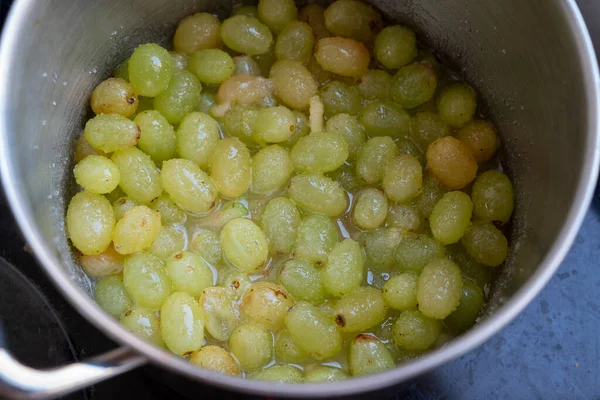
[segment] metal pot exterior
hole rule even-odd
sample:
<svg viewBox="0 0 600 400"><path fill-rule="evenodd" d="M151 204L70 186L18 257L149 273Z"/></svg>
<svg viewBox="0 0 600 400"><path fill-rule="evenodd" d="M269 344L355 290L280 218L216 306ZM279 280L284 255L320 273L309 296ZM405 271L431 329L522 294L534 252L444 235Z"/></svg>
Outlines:
<svg viewBox="0 0 600 400"><path fill-rule="evenodd" d="M128 332L94 303L89 282L74 261L64 228L65 207L72 192L72 141L80 133L90 93L137 45L147 42L167 43L178 20L197 11L210 11L226 17L231 11L232 2L199 0L45 0L16 0L4 30L0 52L0 165L4 190L18 222L38 261L74 306L103 332L155 364L194 379L233 390L259 394L304 397L325 397L353 394L379 389L402 381L447 362L480 345L514 318L546 284L568 251L589 204L597 178L599 154L598 90L599 80L595 56L585 25L573 0L524 1L520 0L372 0L390 19L412 26L428 43L460 68L460 74L477 89L482 107L497 126L503 141L503 163L514 182L517 195L510 257L494 291L485 317L471 331L420 359L381 374L324 385L283 385L233 378L189 366L188 362L150 345Z"/></svg>

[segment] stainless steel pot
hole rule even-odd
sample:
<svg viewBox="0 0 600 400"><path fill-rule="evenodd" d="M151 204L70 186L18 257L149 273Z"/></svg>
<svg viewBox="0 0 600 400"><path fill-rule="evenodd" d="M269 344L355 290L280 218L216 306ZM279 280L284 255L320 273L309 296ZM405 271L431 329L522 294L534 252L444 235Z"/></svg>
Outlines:
<svg viewBox="0 0 600 400"><path fill-rule="evenodd" d="M226 16L231 10L232 2L200 0L44 0L20 0L14 5L3 33L0 57L0 164L4 189L20 227L39 262L67 298L92 324L125 347L91 360L50 371L35 371L20 365L0 343L0 395L28 398L50 398L123 372L149 362L196 380L218 386L249 393L285 396L326 397L370 391L397 383L440 365L480 345L512 320L544 286L567 253L589 204L596 180L599 156L599 78L594 52L580 13L572 0L445 0L377 0L373 2L393 20L410 24L434 47L458 65L467 80L477 88L483 105L498 127L504 142L503 160L516 185L517 201L510 258L494 291L487 313L478 325L458 339L420 359L379 375L324 385L283 385L233 378L190 366L187 362L138 339L101 310L90 296L90 286L74 261L64 232L64 215L71 177L71 148L74 137L81 131L83 114L91 90L140 43L167 40L178 20L196 11L207 10Z"/></svg>

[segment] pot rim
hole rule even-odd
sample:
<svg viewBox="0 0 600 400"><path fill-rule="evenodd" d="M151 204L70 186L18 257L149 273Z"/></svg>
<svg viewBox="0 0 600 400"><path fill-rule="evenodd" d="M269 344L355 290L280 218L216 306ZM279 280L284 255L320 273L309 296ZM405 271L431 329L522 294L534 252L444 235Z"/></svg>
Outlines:
<svg viewBox="0 0 600 400"><path fill-rule="evenodd" d="M19 32L36 0L21 0L14 3L7 19L0 43L0 113L0 176L6 196L19 227L38 261L70 304L91 323L112 339L146 356L152 363L194 379L226 389L260 395L273 395L285 397L323 397L349 395L372 391L400 383L452 360L482 344L512 321L537 295L553 275L570 249L586 213L594 193L600 160L600 122L598 116L600 93L600 81L595 54L589 34L580 12L574 0L559 2L569 28L573 33L585 81L589 82L585 90L587 109L587 125L585 158L576 192L565 223L537 270L521 288L492 316L443 347L435 350L420 358L388 371L374 375L325 384L277 384L231 377L192 366L186 361L166 351L153 346L134 335L98 307L94 300L73 284L56 256L36 229L36 223L23 198L22 187L18 182L17 171L9 165L10 153L7 137L10 128L8 111L11 59L19 53Z"/></svg>

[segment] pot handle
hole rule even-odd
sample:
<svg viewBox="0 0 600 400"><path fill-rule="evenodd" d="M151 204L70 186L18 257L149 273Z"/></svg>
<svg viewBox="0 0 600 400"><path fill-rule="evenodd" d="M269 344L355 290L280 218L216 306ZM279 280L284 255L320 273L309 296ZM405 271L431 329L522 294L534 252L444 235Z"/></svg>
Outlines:
<svg viewBox="0 0 600 400"><path fill-rule="evenodd" d="M35 400L52 399L91 385L98 382L129 371L146 363L146 359L128 348L119 348L81 362L46 370L38 370L25 366L17 361L6 349L1 347L2 341L0 337L0 398L15 399L30 399Z"/></svg>

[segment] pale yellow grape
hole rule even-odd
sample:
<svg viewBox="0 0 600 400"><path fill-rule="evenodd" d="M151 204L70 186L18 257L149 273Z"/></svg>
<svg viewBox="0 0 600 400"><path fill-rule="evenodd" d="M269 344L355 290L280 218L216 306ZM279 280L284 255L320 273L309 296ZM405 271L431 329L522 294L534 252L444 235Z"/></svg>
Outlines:
<svg viewBox="0 0 600 400"><path fill-rule="evenodd" d="M420 273L424 266L431 261L445 256L445 248L440 242L428 235L424 234L412 234L403 238L397 247L394 256L395 265L402 270L409 270Z"/></svg>
<svg viewBox="0 0 600 400"><path fill-rule="evenodd" d="M323 302L326 298L327 294L323 285L320 270L316 268L314 263L300 259L290 259L281 268L279 272L279 281L296 300L305 301L317 305Z"/></svg>
<svg viewBox="0 0 600 400"><path fill-rule="evenodd" d="M319 365L317 366L310 367L305 368L305 381L311 383L330 382L347 379L349 376L345 371L339 368L326 365Z"/></svg>
<svg viewBox="0 0 600 400"><path fill-rule="evenodd" d="M217 17L208 13L198 13L187 17L180 21L173 37L173 43L175 51L190 55L197 50L211 48L217 48L221 46L220 27L221 25Z"/></svg>
<svg viewBox="0 0 600 400"><path fill-rule="evenodd" d="M343 342L341 335L334 321L323 312L309 303L301 302L297 302L288 312L285 318L285 325L293 339L302 349L312 357L318 360L326 359L334 356L341 350Z"/></svg>
<svg viewBox="0 0 600 400"><path fill-rule="evenodd" d="M185 292L194 297L199 297L204 289L213 285L214 278L212 270L210 268L201 257L194 253L189 251L182 251L172 254L166 261L166 268L172 283L173 289L179 292Z"/></svg>
<svg viewBox="0 0 600 400"><path fill-rule="evenodd" d="M267 364L272 359L273 351L273 340L272 333L268 331L261 325L254 322L249 322L235 328L228 341L230 350L235 356L240 363L244 370L248 371L260 368Z"/></svg>
<svg viewBox="0 0 600 400"><path fill-rule="evenodd" d="M275 345L275 349L276 359L281 362L298 364L306 361L310 358L306 352L295 343L288 330L284 328L279 333L276 338Z"/></svg>
<svg viewBox="0 0 600 400"><path fill-rule="evenodd" d="M466 231L461 241L465 249L472 258L476 261L487 266L494 267L498 266L504 262L508 255L508 241L502 232L489 222L478 221L472 223Z"/></svg>
<svg viewBox="0 0 600 400"><path fill-rule="evenodd" d="M357 0L334 1L325 11L324 15L326 27L333 35L347 37L367 43L372 41L377 33L381 30L383 24L381 14L370 5Z"/></svg>
<svg viewBox="0 0 600 400"><path fill-rule="evenodd" d="M346 77L357 77L362 75L367 72L370 60L370 55L368 49L360 42L352 39L340 37L333 37L331 38L324 38L319 40L316 45L315 52L315 58L324 70Z"/></svg>
<svg viewBox="0 0 600 400"><path fill-rule="evenodd" d="M290 198L302 207L310 211L324 214L331 217L337 216L343 213L348 207L348 199L346 194L341 187L339 183L334 181L327 177L316 174L303 174L292 177L288 192Z"/></svg>
<svg viewBox="0 0 600 400"><path fill-rule="evenodd" d="M186 211L194 213L205 213L213 209L216 204L218 195L218 191L211 178L194 163L191 161L183 159L172 159L164 162L160 177L162 185L173 201L181 208Z"/></svg>
<svg viewBox="0 0 600 400"><path fill-rule="evenodd" d="M294 171L294 167L288 151L278 145L271 145L260 150L252 157L252 182L251 191L256 194L267 195L271 194L275 192L285 185Z"/></svg>
<svg viewBox="0 0 600 400"><path fill-rule="evenodd" d="M171 225L181 225L185 223L187 219L187 216L185 212L175 204L175 203L167 194L163 194L152 201L149 206L152 209L160 212L162 225L164 226Z"/></svg>
<svg viewBox="0 0 600 400"><path fill-rule="evenodd" d="M331 36L330 32L328 31L326 26L324 14L325 10L322 5L311 3L303 7L300 11L298 17L299 20L305 22L312 28L314 35L317 40L322 38Z"/></svg>
<svg viewBox="0 0 600 400"><path fill-rule="evenodd" d="M240 53L243 53L251 56L263 54L269 51L273 41L273 37L271 32L268 27L255 18L243 15L236 15L225 20L222 25L220 33L223 41L228 47Z"/></svg>
<svg viewBox="0 0 600 400"><path fill-rule="evenodd" d="M250 378L253 379L278 383L295 384L301 383L305 380L302 371L297 367L289 365L273 365L251 375Z"/></svg>
<svg viewBox="0 0 600 400"><path fill-rule="evenodd" d="M135 92L139 95L149 97L154 97L166 89L172 76L172 59L167 50L156 44L150 43L139 45L134 51L129 59L128 66L129 80Z"/></svg>
<svg viewBox="0 0 600 400"><path fill-rule="evenodd" d="M378 136L388 136L396 138L404 137L410 135L410 116L401 106L391 101L380 101L372 102L362 109L359 120L366 130L367 135L371 137Z"/></svg>
<svg viewBox="0 0 600 400"><path fill-rule="evenodd" d="M116 223L113 240L115 249L119 254L132 254L147 249L159 235L161 228L161 222L159 213L145 206L136 206L126 212L122 218Z"/></svg>
<svg viewBox="0 0 600 400"><path fill-rule="evenodd" d="M196 252L198 254L205 260L214 266L218 264L222 259L222 250L218 233L208 230L202 229L194 234L190 247L192 251Z"/></svg>
<svg viewBox="0 0 600 400"><path fill-rule="evenodd" d="M355 225L362 229L369 230L376 229L384 223L388 212L388 202L386 196L381 190L373 188L368 188L358 193L355 198L352 213L352 220Z"/></svg>
<svg viewBox="0 0 600 400"><path fill-rule="evenodd" d="M114 275L113 275L102 278L96 285L94 292L94 298L101 308L115 318L119 318L122 313L131 307L131 301L125 290L121 277Z"/></svg>
<svg viewBox="0 0 600 400"><path fill-rule="evenodd" d="M189 360L191 364L197 365L205 369L219 372L223 374L235 376L241 376L242 372L238 363L232 355L226 350L218 346L210 345L201 348L199 351L192 353Z"/></svg>
<svg viewBox="0 0 600 400"><path fill-rule="evenodd" d="M230 290L224 287L208 287L203 290L199 300L199 303L203 310L205 329L214 339L221 341L226 341L230 336L238 322L238 311L237 303L234 303L234 298Z"/></svg>
<svg viewBox="0 0 600 400"><path fill-rule="evenodd" d="M217 85L223 82L233 75L235 68L235 64L231 56L224 51L219 49L202 49L193 53L190 57L187 68L196 75L201 82L210 85Z"/></svg>
<svg viewBox="0 0 600 400"><path fill-rule="evenodd" d="M349 293L360 286L364 276L364 267L365 259L360 245L355 241L351 239L345 239L334 246L328 257L327 263L322 271L322 276L323 284L328 293L335 296L341 296Z"/></svg>
<svg viewBox="0 0 600 400"><path fill-rule="evenodd" d="M181 122L182 118L192 111L196 109L199 103L202 86L197 77L192 73L188 71L181 71L174 73L167 88L156 96L154 98L154 108L158 111L172 124L177 124Z"/></svg>
<svg viewBox="0 0 600 400"><path fill-rule="evenodd" d="M272 30L274 34L279 34L287 24L297 18L297 10L293 0L259 0L258 5L258 18Z"/></svg>
<svg viewBox="0 0 600 400"><path fill-rule="evenodd" d="M162 337L168 349L180 356L189 354L201 349L204 337L204 323L201 309L197 301L187 293L175 292L167 298L161 308L161 317L160 321Z"/></svg>
<svg viewBox="0 0 600 400"><path fill-rule="evenodd" d="M227 202L217 211L196 220L196 225L201 228L216 231L220 231L226 223L234 219L244 217L248 215L248 210L242 201L233 200Z"/></svg>
<svg viewBox="0 0 600 400"><path fill-rule="evenodd" d="M348 349L348 360L349 370L352 376L370 375L392 369L396 366L391 352L378 338L373 335L367 334L358 334L350 343Z"/></svg>
<svg viewBox="0 0 600 400"><path fill-rule="evenodd" d="M386 282L383 288L383 296L388 306L394 309L402 311L409 310L413 310L417 308L417 287L419 278L418 274L412 271L408 271L392 277Z"/></svg>
<svg viewBox="0 0 600 400"><path fill-rule="evenodd" d="M119 186L128 196L141 203L146 204L150 202L162 193L162 189L158 169L150 157L139 149L133 147L126 150L119 151L113 154L112 160L118 167L120 172L120 176Z"/></svg>
<svg viewBox="0 0 600 400"><path fill-rule="evenodd" d="M100 278L109 275L120 273L123 267L124 257L115 251L113 246L109 246L106 250L99 254L95 255L88 255L82 254L79 259L80 264L84 272L89 276L95 278Z"/></svg>
<svg viewBox="0 0 600 400"><path fill-rule="evenodd" d="M398 228L404 231L417 231L421 225L421 216L419 215L419 211L417 207L413 205L391 204L388 211L386 221L387 226ZM421 196L424 194L421 191Z"/></svg>
<svg viewBox="0 0 600 400"><path fill-rule="evenodd" d="M348 157L348 144L342 135L336 133L322 132L317 132L301 138L297 142L292 149L290 155L296 171L307 173L322 173L332 171L338 168L345 162Z"/></svg>
<svg viewBox="0 0 600 400"><path fill-rule="evenodd" d="M260 143L277 143L286 141L293 133L295 129L295 117L289 109L283 106L277 106L279 107L264 108L259 111L256 124L254 130L254 139Z"/></svg>
<svg viewBox="0 0 600 400"><path fill-rule="evenodd" d="M428 147L426 155L429 171L443 184L451 189L458 190L463 188L475 179L478 167L477 163L468 146L459 140L451 136L447 136L436 140Z"/></svg>
<svg viewBox="0 0 600 400"><path fill-rule="evenodd" d="M210 155L211 155L220 138L219 126L213 118L206 114L199 112L192 112L184 117L177 130L177 137L176 142L177 152L180 157L192 161L197 164L200 168L204 169L208 167Z"/></svg>
<svg viewBox="0 0 600 400"><path fill-rule="evenodd" d="M460 270L455 263L447 259L437 259L428 263L423 269L419 277L417 288L417 299L419 310L426 316L437 319L443 319L452 313L459 305L462 294L462 290L463 282Z"/></svg>
<svg viewBox="0 0 600 400"><path fill-rule="evenodd" d="M125 260L123 272L123 281L127 292L136 303L137 305L155 310L159 310L165 301L172 293L172 286L168 275L162 263L157 257L145 252L141 252L131 256Z"/></svg>
<svg viewBox="0 0 600 400"><path fill-rule="evenodd" d="M243 294L248 287L252 284L250 277L242 271L236 269L232 269L224 273L219 272L219 284L229 290L235 299L239 299Z"/></svg>
<svg viewBox="0 0 600 400"><path fill-rule="evenodd" d="M221 244L225 258L235 267L247 273L251 273L261 269L265 266L268 256L268 243L265 235L259 227L253 222L247 219L239 218L227 223L223 228L220 235Z"/></svg>
<svg viewBox="0 0 600 400"><path fill-rule="evenodd" d="M438 201L433 210L430 217L430 225L433 236L439 241L446 245L458 242L463 235L469 224L471 219L473 208L473 203L468 195L460 191L448 192Z"/></svg>
<svg viewBox="0 0 600 400"><path fill-rule="evenodd" d="M251 179L251 161L250 154L247 148L239 139L230 137L219 141L213 150L209 160L209 167L211 171L211 177L221 195L227 197L232 198L239 197L247 191L250 185Z"/></svg>
<svg viewBox="0 0 600 400"><path fill-rule="evenodd" d="M129 197L125 196L117 199L112 204L113 209L116 221L120 220L128 210L132 208L141 205L137 201Z"/></svg>
<svg viewBox="0 0 600 400"><path fill-rule="evenodd" d="M147 110L140 113L135 117L134 122L140 127L141 135L138 143L138 147L152 158L153 161L159 166L166 160L174 157L176 149L176 138L174 128L160 112L155 110Z"/></svg>
<svg viewBox="0 0 600 400"><path fill-rule="evenodd" d="M356 173L358 177L371 184L376 183L382 180L388 164L398 153L398 149L391 137L375 137L368 140L362 148L359 153L356 165Z"/></svg>
<svg viewBox="0 0 600 400"><path fill-rule="evenodd" d="M474 157L478 163L482 163L491 159L495 153L498 147L498 139L493 127L492 124L486 121L478 120L467 123L457 134L457 138L467 145L471 150Z"/></svg>
<svg viewBox="0 0 600 400"><path fill-rule="evenodd" d="M376 69L371 69L358 79L357 87L362 97L369 100L387 100L389 97L389 93L392 81L392 77L387 71Z"/></svg>
<svg viewBox="0 0 600 400"><path fill-rule="evenodd" d="M418 195L422 187L422 178L423 174L421 165L416 158L408 154L400 154L390 160L385 170L382 182L382 187L387 197L394 201L402 203L408 202Z"/></svg>
<svg viewBox="0 0 600 400"><path fill-rule="evenodd" d="M295 256L308 261L313 262L320 266L324 265L330 252L338 241L338 234L337 227L330 218L324 215L316 214L312 214L303 218L299 227L294 252Z"/></svg>
<svg viewBox="0 0 600 400"><path fill-rule="evenodd" d="M119 114L128 118L135 114L138 104L138 99L136 94L127 80L120 78L108 78L97 86L92 93L90 100L91 107L95 114Z"/></svg>
<svg viewBox="0 0 600 400"><path fill-rule="evenodd" d="M111 242L115 225L115 219L113 209L109 201L101 195L84 191L76 194L71 200L67 208L66 221L68 235L72 242L74 247L78 249L83 255L97 255L107 250Z"/></svg>
<svg viewBox="0 0 600 400"><path fill-rule="evenodd" d="M234 63L235 67L233 74L236 75L247 75L260 76L262 72L259 65L252 57L248 56L238 56L233 58Z"/></svg>
<svg viewBox="0 0 600 400"><path fill-rule="evenodd" d="M159 347L164 347L165 345L162 339L160 329L160 318L157 312L140 306L135 306L125 311L121 316L120 322L125 328L137 336L146 341Z"/></svg>
<svg viewBox="0 0 600 400"><path fill-rule="evenodd" d="M405 311L400 314L393 327L393 336L395 343L399 346L409 350L425 350L432 346L438 338L442 329L442 321L430 318L415 310L416 311Z"/></svg>
<svg viewBox="0 0 600 400"><path fill-rule="evenodd" d="M75 143L74 160L75 164L79 162L85 158L90 155L98 155L107 156L108 154L98 150L94 149L87 141L84 134L81 134L77 139Z"/></svg>
<svg viewBox="0 0 600 400"><path fill-rule="evenodd" d="M273 89L273 85L271 81L260 76L242 75L234 75L220 85L217 94L217 105L211 108L211 114L220 117L224 116L231 106L235 104L252 104L257 103L272 95Z"/></svg>
<svg viewBox="0 0 600 400"><path fill-rule="evenodd" d="M380 228L373 231L362 232L357 238L357 240L365 250L366 258L366 264L370 269L377 270L387 270L392 266L394 259L394 252L397 246L403 238L403 232L396 228Z"/></svg>
<svg viewBox="0 0 600 400"><path fill-rule="evenodd" d="M189 57L185 54L179 53L172 51L169 52L172 58L172 64L173 72L178 72L186 70L187 64Z"/></svg>
<svg viewBox="0 0 600 400"><path fill-rule="evenodd" d="M147 250L150 253L165 261L173 254L181 251L185 248L186 240L184 231L178 229L170 226L163 226L158 236Z"/></svg>
<svg viewBox="0 0 600 400"><path fill-rule="evenodd" d="M269 201L262 215L260 225L267 238L270 251L274 253L285 254L291 253L294 248L298 229L301 222L301 218L296 206L292 201L285 197L278 197Z"/></svg>
<svg viewBox="0 0 600 400"><path fill-rule="evenodd" d="M95 149L107 153L125 149L135 146L140 136L140 130L137 124L122 115L116 114L100 114L89 120L85 125L84 134L86 141Z"/></svg>
<svg viewBox="0 0 600 400"><path fill-rule="evenodd" d="M118 185L120 178L120 173L118 168L114 162L107 158L99 155L91 155L78 162L74 169L74 174L76 182L86 190L92 193L103 194L113 191Z"/></svg>
<svg viewBox="0 0 600 400"><path fill-rule="evenodd" d="M364 128L356 118L348 114L338 114L326 121L325 131L341 135L348 145L348 160L356 160L362 146L366 143L367 139Z"/></svg>
<svg viewBox="0 0 600 400"><path fill-rule="evenodd" d="M282 286L269 282L257 282L247 289L242 298L240 308L243 314L258 323L264 326L269 330L276 331L283 326L286 314L289 308L293 306L294 302Z"/></svg>
<svg viewBox="0 0 600 400"><path fill-rule="evenodd" d="M509 221L514 209L514 193L513 186L509 178L501 172L495 170L491 170L483 173L476 179L472 189L471 195L473 202L475 216L480 219L495 222L497 221L504 224Z"/></svg>
<svg viewBox="0 0 600 400"><path fill-rule="evenodd" d="M298 61L306 65L312 56L312 52L314 44L314 38L312 28L307 23L298 21L290 21L283 29L277 37L275 45L275 54L278 60L287 59Z"/></svg>
<svg viewBox="0 0 600 400"><path fill-rule="evenodd" d="M358 332L367 330L380 324L385 318L387 313L388 307L381 292L373 287L359 287L344 296L336 302L335 309L335 320L341 331L350 332Z"/></svg>
<svg viewBox="0 0 600 400"><path fill-rule="evenodd" d="M285 105L297 110L304 110L308 109L311 97L315 96L318 91L317 85L309 70L300 62L294 60L284 59L276 62L271 69L269 75L273 83L274 93Z"/></svg>

